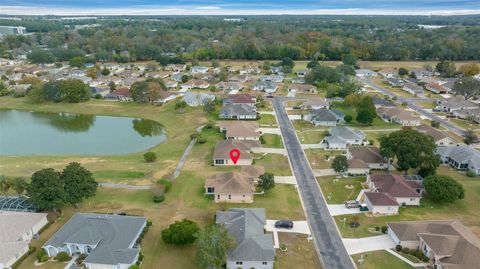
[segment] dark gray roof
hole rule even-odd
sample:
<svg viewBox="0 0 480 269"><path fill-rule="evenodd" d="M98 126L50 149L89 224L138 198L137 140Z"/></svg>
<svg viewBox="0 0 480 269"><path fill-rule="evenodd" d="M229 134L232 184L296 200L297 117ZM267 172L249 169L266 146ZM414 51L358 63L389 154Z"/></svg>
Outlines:
<svg viewBox="0 0 480 269"><path fill-rule="evenodd" d="M142 217L113 215L82 213L77 213L53 236L43 245L43 247L50 246L57 247L61 247L68 243L85 244L94 245L98 243L97 247L93 250L85 260L86 263L94 263L115 265L120 263L127 264L132 264L139 251L137 248L129 248L137 240L138 236L146 224L146 218Z"/></svg>
<svg viewBox="0 0 480 269"><path fill-rule="evenodd" d="M274 261L275 257L275 252L273 244L273 238L271 234L264 234L264 225L266 224L265 209L261 208L234 208L227 211L219 211L216 215L216 224L223 224L231 235L236 239L236 247L228 252L228 259L234 261Z"/></svg>
<svg viewBox="0 0 480 269"><path fill-rule="evenodd" d="M254 107L246 104L224 104L221 110L220 114L220 118L230 118L233 116L244 115L255 116L256 112Z"/></svg>
<svg viewBox="0 0 480 269"><path fill-rule="evenodd" d="M313 109L309 111L311 120L318 121L332 121L343 120L344 116L344 115L341 111L337 110L332 110L324 108L320 108L322 109Z"/></svg>

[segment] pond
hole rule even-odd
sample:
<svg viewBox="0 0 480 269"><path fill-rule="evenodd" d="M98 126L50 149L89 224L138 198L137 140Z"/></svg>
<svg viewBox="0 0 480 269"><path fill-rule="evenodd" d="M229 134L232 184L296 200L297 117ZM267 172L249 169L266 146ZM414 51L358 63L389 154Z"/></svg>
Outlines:
<svg viewBox="0 0 480 269"><path fill-rule="evenodd" d="M138 152L151 148L166 140L165 130L161 124L151 120L121 117L87 115L83 114L31 112L14 110L0 110L0 155L117 155Z"/></svg>

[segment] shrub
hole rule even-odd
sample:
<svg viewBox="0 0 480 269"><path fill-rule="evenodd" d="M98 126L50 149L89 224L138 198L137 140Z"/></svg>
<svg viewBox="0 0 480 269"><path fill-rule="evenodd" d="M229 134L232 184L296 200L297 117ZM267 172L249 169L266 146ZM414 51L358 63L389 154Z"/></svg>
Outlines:
<svg viewBox="0 0 480 269"><path fill-rule="evenodd" d="M149 163L150 163L155 161L157 157L155 152L146 152L144 155L144 160Z"/></svg>
<svg viewBox="0 0 480 269"><path fill-rule="evenodd" d="M197 141L199 144L203 144L207 142L207 139L203 137L200 136Z"/></svg>
<svg viewBox="0 0 480 269"><path fill-rule="evenodd" d="M261 144L265 144L266 142L263 136L260 136L259 141L260 139Z"/></svg>
<svg viewBox="0 0 480 269"><path fill-rule="evenodd" d="M424 183L424 187L426 192L428 196L432 201L439 202L448 202L450 203L455 201L458 199L463 199L465 195L465 191L463 186L458 182L449 176L433 175L425 178Z"/></svg>
<svg viewBox="0 0 480 269"><path fill-rule="evenodd" d="M395 249L397 249L395 250L399 252L402 251L402 247L399 243L398 245L396 245Z"/></svg>
<svg viewBox="0 0 480 269"><path fill-rule="evenodd" d="M161 195L157 195L153 196L153 202L156 203L160 203L164 201L165 200L165 196L163 194Z"/></svg>
<svg viewBox="0 0 480 269"><path fill-rule="evenodd" d="M98 93L96 94L95 94L94 98L97 99L102 99L102 95Z"/></svg>
<svg viewBox="0 0 480 269"><path fill-rule="evenodd" d="M375 229L375 231L380 231L380 227L378 226L376 226Z"/></svg>
<svg viewBox="0 0 480 269"><path fill-rule="evenodd" d="M476 175L473 171L469 171L465 174L469 177L476 177Z"/></svg>
<svg viewBox="0 0 480 269"><path fill-rule="evenodd" d="M214 124L210 122L206 124L204 128L207 129L212 129L214 126Z"/></svg>
<svg viewBox="0 0 480 269"><path fill-rule="evenodd" d="M44 262L48 261L49 260L49 256L47 255L43 255L39 260L39 262L43 263Z"/></svg>
<svg viewBox="0 0 480 269"><path fill-rule="evenodd" d="M346 123L350 123L353 119L354 118L350 115L346 115L344 118L344 119Z"/></svg>
<svg viewBox="0 0 480 269"><path fill-rule="evenodd" d="M130 267L127 268L130 269L139 269L140 268L137 264L133 264L135 265L131 265Z"/></svg>
<svg viewBox="0 0 480 269"><path fill-rule="evenodd" d="M382 232L382 233L386 234L388 230L388 227L386 226L382 226L381 230Z"/></svg>
<svg viewBox="0 0 480 269"><path fill-rule="evenodd" d="M55 259L60 262L65 262L70 260L72 258L67 254L69 253L64 252L60 252L56 255Z"/></svg>
<svg viewBox="0 0 480 269"><path fill-rule="evenodd" d="M197 224L192 221L187 219L183 219L172 224L161 232L162 239L166 244L180 245L191 244L197 239L197 235L200 230Z"/></svg>
<svg viewBox="0 0 480 269"><path fill-rule="evenodd" d="M195 139L200 135L198 133L194 133L190 135L190 139L192 140Z"/></svg>
<svg viewBox="0 0 480 269"><path fill-rule="evenodd" d="M164 179L162 179L157 182L162 185L164 188L164 192L167 193L168 193L172 186L172 182L168 180Z"/></svg>
<svg viewBox="0 0 480 269"><path fill-rule="evenodd" d="M44 249L40 249L36 254L36 259L39 261L41 261L42 257L48 254L46 252Z"/></svg>

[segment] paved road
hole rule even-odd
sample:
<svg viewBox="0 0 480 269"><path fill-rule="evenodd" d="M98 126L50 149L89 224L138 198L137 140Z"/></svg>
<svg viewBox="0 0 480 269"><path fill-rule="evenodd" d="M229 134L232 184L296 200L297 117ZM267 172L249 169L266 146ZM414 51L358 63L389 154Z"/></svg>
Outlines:
<svg viewBox="0 0 480 269"><path fill-rule="evenodd" d="M272 102L282 134L292 168L298 183L298 186L312 232L317 251L324 268L325 269L352 269L354 266L342 242L340 235L327 207L327 205L314 176L299 142L294 129L282 104L284 99L280 98L275 98Z"/></svg>
<svg viewBox="0 0 480 269"><path fill-rule="evenodd" d="M368 79L363 79L357 78L357 80L368 85L370 87L378 91L382 92L382 93L391 97L396 97L398 103L406 103L408 107L412 109L418 113L430 119L438 122L449 130L461 136L464 134L465 130L462 128L449 122L449 121L439 117L417 105L415 99L402 97L398 96L384 88L377 85Z"/></svg>
<svg viewBox="0 0 480 269"><path fill-rule="evenodd" d="M190 152L195 144L197 140L197 138L195 138L191 140L189 144L185 150L176 167L173 173L173 179L175 179L179 176L182 169L185 163ZM204 127L203 125L199 127L196 130L197 133L200 133Z"/></svg>

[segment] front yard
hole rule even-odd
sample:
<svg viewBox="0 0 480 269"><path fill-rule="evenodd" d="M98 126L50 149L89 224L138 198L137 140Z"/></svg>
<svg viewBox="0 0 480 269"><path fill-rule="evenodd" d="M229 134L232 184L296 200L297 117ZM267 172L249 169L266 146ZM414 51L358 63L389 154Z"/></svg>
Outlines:
<svg viewBox="0 0 480 269"><path fill-rule="evenodd" d="M262 147L271 148L283 148L283 143L280 135L274 134L263 134L262 136L261 134Z"/></svg>
<svg viewBox="0 0 480 269"><path fill-rule="evenodd" d="M313 170L314 169L330 169L331 167L331 163L333 160L335 156L341 155L344 151L329 151L321 149L305 149L304 151L310 164Z"/></svg>
<svg viewBox="0 0 480 269"><path fill-rule="evenodd" d="M355 200L359 193L362 188L362 184L367 179L364 177L355 177L343 178L337 179L336 176L329 176L325 177L318 177L317 180L319 183L322 191L326 197L327 203L332 204L341 204L348 200Z"/></svg>
<svg viewBox="0 0 480 269"><path fill-rule="evenodd" d="M359 269L369 269L373 268L378 269L414 269L410 265L401 260L384 250L380 250L382 251L377 251L369 252L361 254L352 255L352 258L355 262L358 268ZM363 259L363 262L359 262L360 259Z"/></svg>
<svg viewBox="0 0 480 269"><path fill-rule="evenodd" d="M261 125L276 126L277 124L276 120L274 115L268 114L260 114L260 119L258 119L258 123Z"/></svg>

